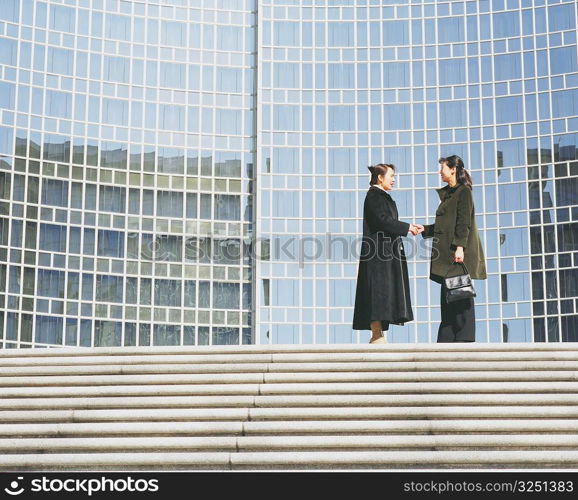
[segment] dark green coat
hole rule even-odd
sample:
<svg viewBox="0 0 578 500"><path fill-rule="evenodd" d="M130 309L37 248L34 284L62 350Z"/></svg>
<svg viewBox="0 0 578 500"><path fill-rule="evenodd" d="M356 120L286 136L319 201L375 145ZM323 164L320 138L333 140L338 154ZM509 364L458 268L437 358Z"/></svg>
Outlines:
<svg viewBox="0 0 578 500"><path fill-rule="evenodd" d="M427 238L433 237L430 276L431 280L441 283L445 276L455 276L463 273L463 266L453 264L453 258L456 247L461 245L464 249L464 262L472 278L477 279L487 279L484 253L476 224L472 191L466 185L460 184L453 188L447 186L436 190L440 198L441 202L436 211L435 223L431 225L426 225L422 237Z"/></svg>

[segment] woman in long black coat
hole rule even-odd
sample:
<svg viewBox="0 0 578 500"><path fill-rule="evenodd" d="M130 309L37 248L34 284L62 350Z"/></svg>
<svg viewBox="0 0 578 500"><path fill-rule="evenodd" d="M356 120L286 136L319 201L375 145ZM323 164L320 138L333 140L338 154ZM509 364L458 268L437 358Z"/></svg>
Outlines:
<svg viewBox="0 0 578 500"><path fill-rule="evenodd" d="M382 331L389 329L390 324L401 325L413 319L406 259L401 237L411 232L414 236L424 230L422 226L399 221L396 203L387 192L393 189L395 181L395 167L390 164L380 164L369 168L372 175L369 189L364 202L363 236L358 273L353 323L353 330L372 330L372 337L370 343L386 343Z"/></svg>

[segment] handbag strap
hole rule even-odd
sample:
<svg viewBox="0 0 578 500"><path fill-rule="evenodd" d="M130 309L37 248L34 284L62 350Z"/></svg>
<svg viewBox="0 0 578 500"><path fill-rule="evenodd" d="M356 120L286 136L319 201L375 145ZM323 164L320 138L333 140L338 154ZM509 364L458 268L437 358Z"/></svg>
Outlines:
<svg viewBox="0 0 578 500"><path fill-rule="evenodd" d="M469 271L466 266L464 262L459 263L452 261L452 264L461 264L467 275L468 273L469 275ZM444 278L448 278L447 277L451 269L451 264L450 267L448 269Z"/></svg>

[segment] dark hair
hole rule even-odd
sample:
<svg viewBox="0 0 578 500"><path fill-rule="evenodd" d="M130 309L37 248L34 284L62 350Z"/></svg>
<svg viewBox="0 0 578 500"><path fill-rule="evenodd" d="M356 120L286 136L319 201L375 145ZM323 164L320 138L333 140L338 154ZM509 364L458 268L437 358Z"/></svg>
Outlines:
<svg viewBox="0 0 578 500"><path fill-rule="evenodd" d="M472 189L473 185L471 176L467 171L464 166L463 160L457 155L453 155L445 158L443 157L439 159L439 164L446 163L449 168L456 168L456 180L458 184L463 184Z"/></svg>
<svg viewBox="0 0 578 500"><path fill-rule="evenodd" d="M371 173L371 177L370 184L372 186L378 183L378 175L384 175L387 173L387 169L390 168L395 172L395 166L392 164L387 164L381 163L374 166L369 166L368 168Z"/></svg>

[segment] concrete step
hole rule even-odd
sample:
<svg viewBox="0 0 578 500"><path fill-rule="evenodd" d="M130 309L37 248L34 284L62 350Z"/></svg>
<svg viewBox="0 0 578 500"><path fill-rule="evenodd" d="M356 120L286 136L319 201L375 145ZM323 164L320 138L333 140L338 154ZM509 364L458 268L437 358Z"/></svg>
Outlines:
<svg viewBox="0 0 578 500"><path fill-rule="evenodd" d="M107 376L83 377L45 377L26 385L26 377L5 377L0 385L3 395L7 397L20 397L26 395L64 396L72 393L91 395L138 395L154 393L167 394L231 395L300 394L380 394L431 393L578 393L578 381L486 381L461 381L383 382L349 382L333 383L329 382L311 383L261 383L257 382L251 383L213 383L209 384L197 383L199 379L192 375L171 376L167 375L151 376L131 376L122 377Z"/></svg>
<svg viewBox="0 0 578 500"><path fill-rule="evenodd" d="M267 367L272 365L260 365L262 370L236 372L233 366L229 366L229 372L210 373L198 371L204 366L192 364L136 365L128 367L118 366L49 366L27 367L0 367L0 385L20 385L27 379L30 385L35 384L27 377L42 377L41 384L48 385L66 384L78 381L108 381L115 377L149 377L141 380L165 379L177 375L182 376L179 380L202 384L219 383L268 383L315 382L360 382L393 381L488 381L516 380L525 381L551 380L570 381L578 380L577 362L568 362L566 369L556 366L557 370L541 369L514 369L511 363L509 369L493 370L477 365L474 371L469 363L469 370L462 370L448 373L446 364L438 363L438 369L427 370L422 367L417 371L408 365L407 370L395 371L390 370L375 371L366 371L364 364L356 364L358 369L331 371L268 372ZM330 368L331 364L327 363L325 367Z"/></svg>
<svg viewBox="0 0 578 500"><path fill-rule="evenodd" d="M428 435L370 435L341 435L338 440L333 436L309 436L305 435L283 436L222 436L200 437L132 437L54 438L0 439L0 453L45 453L49 454L68 453L101 452L103 448L110 452L163 451L226 451L325 450L349 451L354 450L420 449L427 450L486 449L505 450L514 448L523 449L549 449L578 447L578 436L574 434L562 434L545 436L540 434L509 434L495 435L481 434L459 435L450 434Z"/></svg>
<svg viewBox="0 0 578 500"><path fill-rule="evenodd" d="M5 351L0 352L1 366L57 365L92 364L102 365L122 363L124 365L170 363L214 364L269 363L324 363L347 362L393 362L462 361L574 361L578 360L578 349L522 351L508 350L466 350L460 351L450 350L432 351L434 350L395 351L387 348L388 344L368 346L364 351L359 350L352 352L276 352L254 353L249 352L225 354L202 352L195 354L175 353L139 355L118 354L114 355L106 354L100 357L94 355L64 356L60 349L43 350L43 355L36 354L41 350L26 351L29 356L3 355ZM29 363L24 362L25 358Z"/></svg>
<svg viewBox="0 0 578 500"><path fill-rule="evenodd" d="M5 471L46 469L55 470L84 470L88 469L107 470L167 470L190 469L200 470L247 469L354 469L413 468L417 467L434 468L470 468L474 466L482 468L558 468L562 466L575 467L578 462L578 451L570 450L511 450L489 451L470 450L464 451L317 451L219 452L93 453L31 454L12 454L0 456L0 469Z"/></svg>
<svg viewBox="0 0 578 500"><path fill-rule="evenodd" d="M10 349L0 350L0 358L50 357L59 356L75 358L98 356L102 357L151 356L181 355L194 356L208 354L239 354L318 353L362 353L382 351L396 352L400 353L409 352L439 352L443 353L454 352L514 352L522 354L529 352L563 352L578 351L578 342L560 342L558 343L482 343L430 344L419 343L407 344L400 343L378 344L285 344L240 345L181 346L99 347L95 348L57 347L46 349Z"/></svg>
<svg viewBox="0 0 578 500"><path fill-rule="evenodd" d="M357 394L339 395L285 395L259 396L247 395L205 396L192 395L188 396L134 396L112 397L86 397L82 396L59 398L13 398L0 400L0 409L7 410L107 409L122 408L183 408L288 407L339 407L426 406L479 405L488 406L507 405L532 406L555 405L578 405L578 394L546 394L542 393L520 394L483 394L469 393L466 400L462 394L384 394L361 395Z"/></svg>
<svg viewBox="0 0 578 500"><path fill-rule="evenodd" d="M418 435L428 435L452 433L465 435L482 433L499 435L504 433L553 435L569 433L578 433L578 420L562 418L558 419L539 418L535 419L466 418L431 420L409 420L400 418L392 420L326 420L264 421L230 421L176 422L167 420L152 422L35 423L0 424L0 437L9 438L77 437L176 436L221 436L330 435L337 439L344 435L389 434Z"/></svg>
<svg viewBox="0 0 578 500"><path fill-rule="evenodd" d="M447 374L447 362L441 361L395 362L329 362L307 363L241 363L237 364L221 363L170 363L168 359L157 363L148 363L144 361L119 365L118 361L110 360L106 363L83 363L83 357L75 360L71 359L69 363L63 364L55 358L0 359L0 376L77 375L117 375L186 373L205 374L295 374L306 376L314 376L319 373L330 374L365 373L374 373L378 375L407 373L438 372ZM474 366L470 361L461 361L455 360L452 364L452 375L459 376L458 372L486 373L490 376L502 377L504 373L496 374L492 372L524 372L561 374L576 371L578 361L491 361L477 360Z"/></svg>
<svg viewBox="0 0 578 500"><path fill-rule="evenodd" d="M1 387L2 395L6 398L43 398L66 397L161 396L224 395L243 395L308 394L336 394L340 393L351 394L411 394L508 393L524 392L529 393L573 393L571 385L575 382L509 382L469 382L461 383L457 382L383 383L348 384L347 388L344 384L239 384L178 384L179 380L172 380L173 384L157 385L107 385L97 386L81 385L75 386Z"/></svg>
<svg viewBox="0 0 578 500"><path fill-rule="evenodd" d="M92 422L171 421L211 421L304 420L411 419L480 418L578 418L578 405L552 406L455 406L357 407L311 407L295 408L291 407L273 408L185 408L142 409L64 410L11 411L5 410L0 411L0 421L7 423L60 422Z"/></svg>

